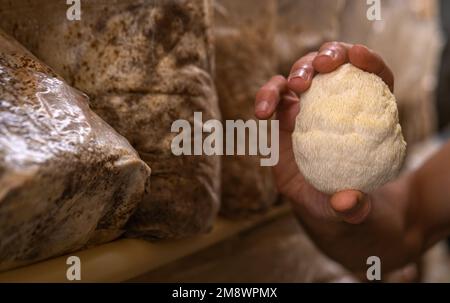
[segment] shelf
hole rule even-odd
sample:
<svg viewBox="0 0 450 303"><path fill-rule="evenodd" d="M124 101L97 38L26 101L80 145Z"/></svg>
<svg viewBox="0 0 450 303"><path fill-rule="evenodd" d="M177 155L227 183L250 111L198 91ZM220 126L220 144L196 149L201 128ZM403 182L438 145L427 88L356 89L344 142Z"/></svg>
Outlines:
<svg viewBox="0 0 450 303"><path fill-rule="evenodd" d="M81 282L118 282L125 281L146 273L159 267L196 252L264 222L278 217L289 212L289 207L285 205L273 209L266 214L255 216L247 220L232 221L219 218L216 222L213 229L210 233L192 238L158 242L154 243L135 239L120 239L112 242L44 261L24 267L9 271L0 273L0 282L71 282L66 279L66 271L68 267L65 262L69 256L78 256L81 261Z"/></svg>

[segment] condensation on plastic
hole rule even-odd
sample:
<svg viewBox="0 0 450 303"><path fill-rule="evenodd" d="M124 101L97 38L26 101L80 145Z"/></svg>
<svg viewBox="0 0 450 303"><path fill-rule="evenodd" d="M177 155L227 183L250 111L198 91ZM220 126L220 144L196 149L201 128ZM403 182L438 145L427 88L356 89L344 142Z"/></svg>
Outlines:
<svg viewBox="0 0 450 303"><path fill-rule="evenodd" d="M122 228L142 197L150 171L127 141L89 109L86 96L68 85L50 69L41 63L11 38L0 31L0 270L8 269L78 249L88 244L94 244L111 240L117 237L123 232Z"/></svg>

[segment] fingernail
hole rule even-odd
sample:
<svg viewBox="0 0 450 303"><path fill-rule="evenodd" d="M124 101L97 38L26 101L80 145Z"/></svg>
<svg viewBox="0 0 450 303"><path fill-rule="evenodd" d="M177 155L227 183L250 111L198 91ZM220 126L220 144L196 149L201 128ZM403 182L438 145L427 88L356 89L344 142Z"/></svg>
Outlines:
<svg viewBox="0 0 450 303"><path fill-rule="evenodd" d="M332 49L326 49L319 52L317 56L327 56L333 59L335 59L337 56L337 54L336 50Z"/></svg>
<svg viewBox="0 0 450 303"><path fill-rule="evenodd" d="M266 101L262 101L258 103L256 107L256 112L265 112L267 111L269 107L269 103Z"/></svg>
<svg viewBox="0 0 450 303"><path fill-rule="evenodd" d="M301 68L293 72L289 75L288 80L289 81L292 79L296 78L300 78L304 80L304 81L308 81L310 78L311 73L309 71L307 68Z"/></svg>

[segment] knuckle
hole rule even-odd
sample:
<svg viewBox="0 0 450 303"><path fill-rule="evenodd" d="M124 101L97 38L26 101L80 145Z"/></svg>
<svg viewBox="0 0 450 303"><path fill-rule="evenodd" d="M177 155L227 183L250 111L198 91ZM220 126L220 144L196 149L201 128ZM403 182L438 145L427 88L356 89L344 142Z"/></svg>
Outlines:
<svg viewBox="0 0 450 303"><path fill-rule="evenodd" d="M291 74L303 69L309 72L313 71L313 67L312 63L314 58L312 57L307 60L304 59L295 63L292 68L291 70Z"/></svg>
<svg viewBox="0 0 450 303"><path fill-rule="evenodd" d="M340 42L336 41L329 41L331 42L327 42L321 45L323 46L320 47L320 51L324 50L325 49L331 49L342 48L342 46Z"/></svg>
<svg viewBox="0 0 450 303"><path fill-rule="evenodd" d="M257 91L256 95L256 99L257 101L264 97L265 91L264 85L263 87L262 87Z"/></svg>
<svg viewBox="0 0 450 303"><path fill-rule="evenodd" d="M267 84L261 88L258 93L257 96L262 97L273 97L277 95L278 95L278 89L275 87L269 84Z"/></svg>
<svg viewBox="0 0 450 303"><path fill-rule="evenodd" d="M332 48L341 48L343 47L341 43L338 41L332 41L331 43L330 41L329 47Z"/></svg>
<svg viewBox="0 0 450 303"><path fill-rule="evenodd" d="M275 86L270 83L269 83L265 85L261 88L261 92L262 91L267 94L273 94L278 92L278 90Z"/></svg>
<svg viewBox="0 0 450 303"><path fill-rule="evenodd" d="M285 81L285 78L281 75L276 75L272 77L270 81L271 82L280 82Z"/></svg>
<svg viewBox="0 0 450 303"><path fill-rule="evenodd" d="M317 55L317 51L310 51L312 52L308 52L304 57L304 58L308 58L315 57Z"/></svg>
<svg viewBox="0 0 450 303"><path fill-rule="evenodd" d="M272 95L276 95L278 94L278 90L277 88L273 86L270 86L265 88L265 92L269 95L274 96Z"/></svg>

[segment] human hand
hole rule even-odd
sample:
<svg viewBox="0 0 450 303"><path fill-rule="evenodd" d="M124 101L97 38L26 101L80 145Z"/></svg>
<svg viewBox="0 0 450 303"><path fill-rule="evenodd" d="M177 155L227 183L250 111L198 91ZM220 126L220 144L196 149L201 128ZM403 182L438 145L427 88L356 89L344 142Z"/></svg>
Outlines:
<svg viewBox="0 0 450 303"><path fill-rule="evenodd" d="M277 118L280 122L280 161L274 168L275 181L280 192L292 200L301 203L315 217L344 221L353 224L362 223L368 215L371 209L370 200L362 192L349 190L336 193L330 197L316 190L306 182L296 164L292 147L291 135L295 127L295 119L299 111L300 104L298 96L305 92L310 86L314 75L321 73L328 73L348 62L361 69L375 74L382 78L392 91L394 83L393 74L383 61L380 56L362 45L352 45L340 42L331 42L323 44L318 52L312 52L301 58L292 65L290 77L286 80L282 75L275 76L259 90L256 97L255 112L257 119L267 119L275 113Z"/></svg>
<svg viewBox="0 0 450 303"><path fill-rule="evenodd" d="M274 76L258 91L255 104L255 116L260 119L269 119L274 113L279 121L279 132L280 155L278 164L272 168L279 192L289 199L301 223L319 248L332 258L356 273L366 267L367 256L375 255L382 258L384 269L388 271L413 261L421 250L421 232L410 218L416 216L409 194L410 187L410 178L404 177L389 183L373 193L364 193L353 190L347 190L328 195L318 191L305 180L296 163L292 147L292 133L295 127L295 120L301 105L301 94L310 87L314 74L331 72L345 63L350 63L359 68L377 75L393 90L394 81L392 72L378 55L364 46L335 42L330 42L323 45L318 52L312 52L301 58L293 65L288 79L280 75Z"/></svg>

